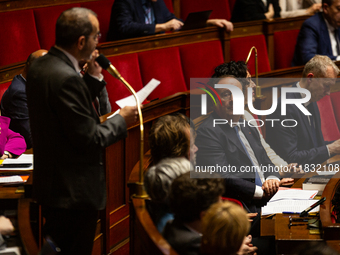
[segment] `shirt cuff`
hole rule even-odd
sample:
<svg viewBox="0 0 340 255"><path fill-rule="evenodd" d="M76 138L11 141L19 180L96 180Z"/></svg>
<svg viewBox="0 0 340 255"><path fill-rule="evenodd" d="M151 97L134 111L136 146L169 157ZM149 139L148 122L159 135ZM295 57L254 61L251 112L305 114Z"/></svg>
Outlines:
<svg viewBox="0 0 340 255"><path fill-rule="evenodd" d="M331 158L331 155L327 144L326 146L329 158L330 156ZM339 55L339 57L340 57L340 56Z"/></svg>
<svg viewBox="0 0 340 255"><path fill-rule="evenodd" d="M340 60L340 56L337 56L336 59L336 61L339 61Z"/></svg>
<svg viewBox="0 0 340 255"><path fill-rule="evenodd" d="M99 77L91 75L92 74L89 74L90 76L100 81L100 82L103 81L104 78L102 74L100 72L100 76Z"/></svg>
<svg viewBox="0 0 340 255"><path fill-rule="evenodd" d="M267 177L266 180L271 180L271 179L280 181L280 178L276 177L278 176L271 175Z"/></svg>
<svg viewBox="0 0 340 255"><path fill-rule="evenodd" d="M263 192L262 187L256 185L254 196L254 199L262 199L263 195Z"/></svg>

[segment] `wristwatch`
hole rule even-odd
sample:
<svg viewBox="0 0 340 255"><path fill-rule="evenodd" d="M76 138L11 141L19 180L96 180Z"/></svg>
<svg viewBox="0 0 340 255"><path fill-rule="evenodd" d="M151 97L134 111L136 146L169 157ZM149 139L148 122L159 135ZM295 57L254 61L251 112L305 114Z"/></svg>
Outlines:
<svg viewBox="0 0 340 255"><path fill-rule="evenodd" d="M11 155L8 151L4 151L4 153L2 154L7 155L8 158L12 157L11 156Z"/></svg>

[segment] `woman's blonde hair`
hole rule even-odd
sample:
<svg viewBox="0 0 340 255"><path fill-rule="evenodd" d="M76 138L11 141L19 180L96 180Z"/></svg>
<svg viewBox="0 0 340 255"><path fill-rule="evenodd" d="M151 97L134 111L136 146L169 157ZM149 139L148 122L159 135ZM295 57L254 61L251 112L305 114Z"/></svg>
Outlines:
<svg viewBox="0 0 340 255"><path fill-rule="evenodd" d="M248 234L250 225L245 210L238 205L232 202L227 201L214 204L207 211L203 218L202 227L202 235L203 233L202 242L202 250L203 254L223 255L236 254L240 248L245 237Z"/></svg>

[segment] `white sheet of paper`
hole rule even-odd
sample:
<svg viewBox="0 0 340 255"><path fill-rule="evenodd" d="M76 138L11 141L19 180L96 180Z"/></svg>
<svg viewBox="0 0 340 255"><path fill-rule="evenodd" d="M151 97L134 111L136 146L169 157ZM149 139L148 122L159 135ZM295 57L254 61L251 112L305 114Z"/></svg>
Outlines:
<svg viewBox="0 0 340 255"><path fill-rule="evenodd" d="M318 192L317 190L300 190L292 189L289 189L285 190L280 190L273 196L269 202L270 202L287 199L301 200L305 200L312 199L315 197Z"/></svg>
<svg viewBox="0 0 340 255"><path fill-rule="evenodd" d="M295 212L300 213L307 208L317 202L317 200L281 200L273 202L268 202L266 206L262 207L262 215L268 215L276 213L289 212ZM319 206L317 206L317 207L310 211L311 212L315 212L319 211Z"/></svg>
<svg viewBox="0 0 340 255"><path fill-rule="evenodd" d="M6 170L6 171L21 170L33 170L33 154L22 154L22 155L15 159L12 159L8 158L4 160L2 164L4 166L0 168L1 171ZM12 167L6 168L6 164L32 164L31 166L27 167Z"/></svg>
<svg viewBox="0 0 340 255"><path fill-rule="evenodd" d="M145 86L139 91L137 93L138 98L141 104L151 93L160 83L161 82L157 80L153 78L152 78L149 83ZM136 105L136 101L133 95L131 95L127 97L116 101L116 103L120 108L124 108L126 106L134 106ZM114 116L119 113L119 110L118 110L108 117L108 119L113 117Z"/></svg>
<svg viewBox="0 0 340 255"><path fill-rule="evenodd" d="M12 176L0 177L0 183L11 183L24 182L20 176L16 175Z"/></svg>

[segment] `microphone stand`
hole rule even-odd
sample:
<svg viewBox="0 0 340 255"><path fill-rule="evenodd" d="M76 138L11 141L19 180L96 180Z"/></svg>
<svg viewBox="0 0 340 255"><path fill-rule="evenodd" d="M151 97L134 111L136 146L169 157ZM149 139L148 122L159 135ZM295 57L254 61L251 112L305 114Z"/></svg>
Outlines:
<svg viewBox="0 0 340 255"><path fill-rule="evenodd" d="M256 90L255 97L259 99L260 98L262 98L261 92L261 88L258 84L258 65L257 50L254 45L250 50L248 54L248 56L245 63L247 64L250 58L252 52L254 49L255 55L255 69L256 85Z"/></svg>
<svg viewBox="0 0 340 255"><path fill-rule="evenodd" d="M139 178L139 182L136 183L137 187L136 192L137 193L133 195L133 197L138 198L147 198L148 196L145 190L144 185L143 163L144 151L144 133L143 118L140 105L139 99L135 91L130 85L120 74L116 68L111 64L110 66L111 72L110 73L115 76L115 78L119 79L133 95L136 101L138 111L140 126L140 161Z"/></svg>

